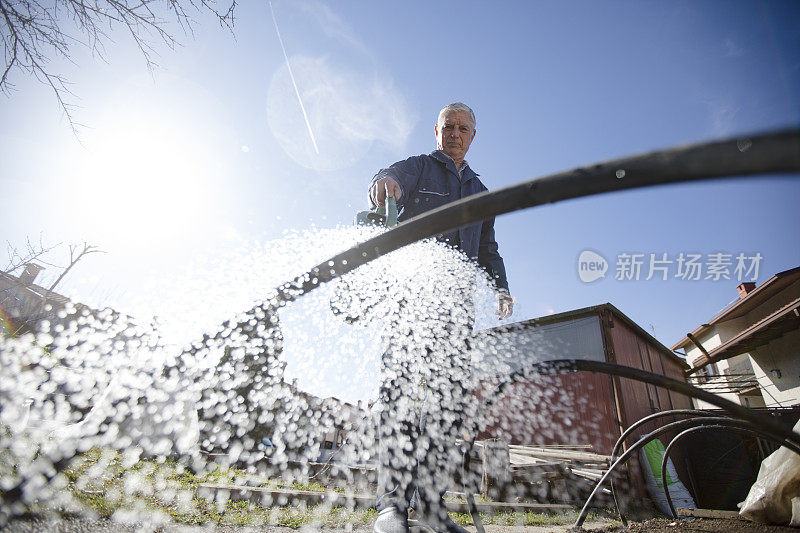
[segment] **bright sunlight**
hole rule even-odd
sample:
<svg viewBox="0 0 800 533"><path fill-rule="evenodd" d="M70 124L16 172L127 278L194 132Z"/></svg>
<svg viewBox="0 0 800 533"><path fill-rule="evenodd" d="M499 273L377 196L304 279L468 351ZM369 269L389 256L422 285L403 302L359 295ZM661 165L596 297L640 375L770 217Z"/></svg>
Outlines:
<svg viewBox="0 0 800 533"><path fill-rule="evenodd" d="M97 129L95 135L85 143L85 149L77 155L70 189L76 216L82 219L80 223L88 228L107 246L142 247L165 246L194 232L203 221L203 213L213 206L212 170L194 134L174 121L166 121L156 116L129 111L106 122L108 127Z"/></svg>

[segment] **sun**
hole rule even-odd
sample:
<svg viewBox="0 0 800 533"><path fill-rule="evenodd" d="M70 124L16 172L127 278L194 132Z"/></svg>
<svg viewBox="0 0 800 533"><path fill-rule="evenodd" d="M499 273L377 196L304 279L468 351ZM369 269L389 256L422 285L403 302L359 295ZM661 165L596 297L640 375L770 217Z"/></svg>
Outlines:
<svg viewBox="0 0 800 533"><path fill-rule="evenodd" d="M211 170L206 154L191 132L180 125L146 114L124 113L106 122L106 126L96 132L77 156L69 189L70 203L80 226L96 235L109 246L150 247L166 244L196 230L213 201Z"/></svg>

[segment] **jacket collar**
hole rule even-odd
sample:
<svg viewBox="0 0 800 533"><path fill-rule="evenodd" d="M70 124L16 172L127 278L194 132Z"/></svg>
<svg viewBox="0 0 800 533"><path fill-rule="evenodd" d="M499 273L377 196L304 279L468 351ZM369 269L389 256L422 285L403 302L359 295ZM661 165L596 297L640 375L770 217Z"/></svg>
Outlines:
<svg viewBox="0 0 800 533"><path fill-rule="evenodd" d="M436 149L429 155L446 166L445 167L456 175L459 176L458 170L453 159L440 150ZM472 170L468 163L465 163L465 166L462 172L461 177L462 183L480 175Z"/></svg>

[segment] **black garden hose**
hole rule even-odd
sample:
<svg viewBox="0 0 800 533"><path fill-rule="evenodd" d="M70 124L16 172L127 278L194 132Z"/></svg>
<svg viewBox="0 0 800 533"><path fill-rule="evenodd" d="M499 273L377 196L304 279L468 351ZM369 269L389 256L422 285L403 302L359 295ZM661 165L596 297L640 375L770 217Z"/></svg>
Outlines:
<svg viewBox="0 0 800 533"><path fill-rule="evenodd" d="M668 506L674 518L678 518L677 512L674 506L668 485L666 483L666 470L667 461L673 446L687 435L695 432L713 429L730 431L736 433L741 433L765 438L786 446L785 441L771 437L770 435L753 428L737 427L728 423L718 424L702 425L684 430L673 438L666 447L662 461L662 486L664 490ZM796 453L800 454L800 449L792 446L787 447Z"/></svg>
<svg viewBox="0 0 800 533"><path fill-rule="evenodd" d="M694 386L662 375L611 363L590 360L570 359L561 359L537 363L513 373L498 386L483 404L473 423L472 440L468 443L466 453L470 453L473 448L479 424L491 406L502 394L507 385L533 375L551 375L582 371L596 372L623 377L654 385L704 401L722 409L735 418L721 417L714 413L709 416L704 413L697 418L679 421L663 426L640 440L617 459L598 482L596 488L587 500L575 526L580 527L585 520L591 500L614 469L628 459L634 451L662 433L681 427L706 422L712 422L750 429L775 439L794 450L800 451L800 434L794 432L790 426L780 423L753 410ZM621 436L614 448L614 455L623 440L635 428L666 413L659 413L638 421ZM685 413L694 410L679 410Z"/></svg>
<svg viewBox="0 0 800 533"><path fill-rule="evenodd" d="M749 136L745 135L729 139L662 150L578 168L531 180L504 188L477 194L445 205L408 220L321 263L304 274L278 287L272 305L282 306L319 286L379 257L409 244L502 214L559 201L605 193L665 184L714 179L795 172L800 170L800 129L796 128Z"/></svg>

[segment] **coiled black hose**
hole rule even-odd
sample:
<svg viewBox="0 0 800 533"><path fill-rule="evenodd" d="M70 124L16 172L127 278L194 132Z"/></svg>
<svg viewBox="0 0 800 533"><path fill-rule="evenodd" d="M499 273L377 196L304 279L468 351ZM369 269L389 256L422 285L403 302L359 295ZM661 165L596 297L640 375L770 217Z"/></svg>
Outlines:
<svg viewBox="0 0 800 533"><path fill-rule="evenodd" d="M792 172L800 171L800 128L785 130L679 147L592 165L528 181L498 190L484 192L446 205L414 218L335 256L279 287L276 294L267 305L272 309L285 305L326 282L337 278L372 260L411 243L498 215L563 200L604 193L671 183ZM716 403L718 397L684 383L671 380L672 390L707 401L756 424L762 423L786 437L787 428L771 421L761 420L753 413L730 402L723 407ZM649 382L664 377L629 368L625 371L615 365L613 374ZM613 369L597 366L605 363L569 360L560 363L590 371L609 372ZM471 492L466 490L469 507L479 533L484 533ZM589 369L586 363L597 363ZM469 446L468 453L472 450L474 440Z"/></svg>
<svg viewBox="0 0 800 533"><path fill-rule="evenodd" d="M481 193L447 204L406 221L331 258L279 287L271 304L282 306L319 286L379 257L409 244L502 214L564 200L611 192L672 183L793 172L800 170L800 128L785 130L667 149L583 167L523 182L509 187Z"/></svg>
<svg viewBox="0 0 800 533"><path fill-rule="evenodd" d="M644 417L633 424L624 431L618 439L615 444L609 459L613 462L624 442L635 429L651 421L668 416L690 416L707 417L718 416L716 412L694 409L678 409L674 410L661 411ZM619 503L614 482L612 477L610 484L612 495L616 509L624 526L627 527L627 519Z"/></svg>
<svg viewBox="0 0 800 533"><path fill-rule="evenodd" d="M728 419L724 417L712 417L702 421L694 419L684 420L665 425L645 435L629 448L611 465L598 482L593 491L587 499L575 524L576 529L581 527L587 516L591 501L599 491L603 484L611 475L613 471L629 459L641 448L653 439L665 433L682 429L686 426L697 427L709 422L716 422L719 427L725 427L730 429L737 428L745 429L779 442L796 453L800 454L800 446L791 440L782 437L768 430L763 429L757 425L745 421Z"/></svg>
<svg viewBox="0 0 800 533"><path fill-rule="evenodd" d="M757 412L687 383L678 381L665 376L630 367L599 361L572 359L563 359L537 363L513 373L498 386L484 403L473 423L473 437L468 444L466 453L470 453L474 445L480 421L509 384L533 375L550 375L581 371L597 372L636 380L654 385L707 402L724 410L735 418L719 417L715 413L698 415L702 420L692 419L675 422L663 426L643 437L621 455L610 467L598 482L594 490L588 498L575 524L579 528L586 519L590 503L603 484L617 467L623 464L642 446L662 433L705 422L711 422L732 427L741 427L765 435L800 453L800 434L794 432L792 428L769 417L765 417ZM622 442L637 427L656 418L676 413L663 412L646 417L636 423L622 435L615 446L612 456L616 455ZM695 410L677 410L683 413L691 413Z"/></svg>
<svg viewBox="0 0 800 533"><path fill-rule="evenodd" d="M379 257L414 242L441 234L494 216L558 201L604 193L671 183L794 172L800 171L800 128L784 130L674 148L582 167L471 196L418 216L337 255L277 288L276 293L264 303L247 314L246 322L254 316L272 316L276 308L281 307L321 285ZM730 402L723 406L716 402L723 399L684 383L636 369L592 361L551 361L551 369L538 365L540 370L555 372L584 370L609 373L658 385L659 378L673 382L660 385L716 405L795 444L800 442L800 436L774 421L759 418L754 412ZM0 501L16 501L19 497L21 485L0 490ZM64 460L54 461L55 473L60 472L68 463ZM471 513L478 517L473 499L468 495Z"/></svg>
<svg viewBox="0 0 800 533"><path fill-rule="evenodd" d="M788 445L783 441L774 438L767 434L756 429L744 427L737 427L727 423L722 424L702 425L684 430L673 438L666 447L662 461L661 467L662 471L662 486L664 490L668 506L673 517L678 519L678 515L673 503L669 488L666 482L666 473L667 461L673 446L686 436L692 433L712 429L730 431L736 433L740 433L767 438L785 446L796 453L800 454L800 450L797 446Z"/></svg>

